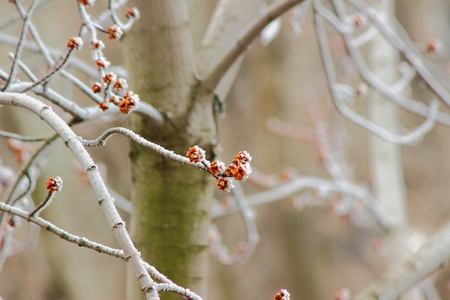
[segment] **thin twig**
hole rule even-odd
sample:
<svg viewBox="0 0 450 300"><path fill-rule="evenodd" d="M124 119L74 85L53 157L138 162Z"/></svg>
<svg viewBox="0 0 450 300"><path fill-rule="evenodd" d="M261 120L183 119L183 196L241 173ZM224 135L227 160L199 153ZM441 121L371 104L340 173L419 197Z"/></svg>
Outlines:
<svg viewBox="0 0 450 300"><path fill-rule="evenodd" d="M16 207L0 202L0 210L7 213L12 214L37 225L55 234L61 238L72 243L76 244L81 247L84 247L95 250L95 251L106 254L126 260L127 259L122 250L111 248L95 242L91 241L86 238L77 236L70 233L58 227L50 222L43 219L35 215L31 215L26 211Z"/></svg>
<svg viewBox="0 0 450 300"><path fill-rule="evenodd" d="M164 157L182 164L189 165L205 171L207 170L206 166L200 163L195 163L191 162L187 157L176 154L172 151L168 150L161 146L147 140L130 130L122 127L114 127L107 130L100 135L97 139L93 140L88 140L80 139L81 143L86 147L90 147L105 146L106 142L112 135L116 134L120 134L130 139L136 143L144 147L149 148Z"/></svg>
<svg viewBox="0 0 450 300"><path fill-rule="evenodd" d="M287 1L277 2L269 6L265 12L247 28L244 32L231 47L227 49L223 55L217 60L216 64L212 67L210 72L203 78L199 78L200 84L205 88L212 91L216 86L224 75L240 55L246 51L251 43L268 24L294 6L305 0L285 0Z"/></svg>
<svg viewBox="0 0 450 300"><path fill-rule="evenodd" d="M3 86L2 91L6 91L15 78L17 71L17 66L19 58L23 49L23 43L26 37L26 33L28 32L28 27L29 27L32 14L35 7L38 2L38 0L33 0L29 7L28 11L24 17L24 21L23 23L22 30L19 41L17 45L12 66L6 83L4 87ZM16 5L18 5L16 1Z"/></svg>
<svg viewBox="0 0 450 300"><path fill-rule="evenodd" d="M54 197L55 193L54 191L49 191L47 194L46 198L32 211L29 214L29 218L34 217L38 217L40 212L44 210L51 202L53 197Z"/></svg>
<svg viewBox="0 0 450 300"><path fill-rule="evenodd" d="M343 95L338 91L338 87L336 83L336 77L332 60L324 28L323 18L317 11L315 15L316 31L320 47L322 60L324 65L327 79L331 94L337 109L340 112L350 120L387 141L399 144L410 144L421 138L433 128L438 112L438 104L435 102L431 102L427 118L424 123L415 130L407 134L403 135L392 133L380 126L369 121L365 118L359 115L350 109L345 104L345 97L349 97L347 95ZM321 4L319 1L314 1L314 7Z"/></svg>
<svg viewBox="0 0 450 300"><path fill-rule="evenodd" d="M392 300L397 299L416 284L427 277L438 269L444 267L450 259L450 224L448 224L419 249L409 257L398 264L393 266L389 271L374 281L362 292L353 298L355 300L365 300L374 299Z"/></svg>
<svg viewBox="0 0 450 300"><path fill-rule="evenodd" d="M47 139L48 138L42 138L30 136L25 136L9 132L1 130L0 131L0 135L1 137L13 139L22 141L27 142L41 142Z"/></svg>
<svg viewBox="0 0 450 300"><path fill-rule="evenodd" d="M49 72L49 73L39 80L35 82L30 86L26 88L22 91L20 92L24 93L43 83L44 83L44 85L48 83L48 80L58 72L66 64L69 59L70 56L73 51L73 49L69 48L67 51L67 53L62 60L60 64L55 66L52 71Z"/></svg>
<svg viewBox="0 0 450 300"><path fill-rule="evenodd" d="M340 32L343 36L353 63L363 80L388 99L405 109L422 116L427 117L430 115L430 108L421 102L411 99L400 94L398 90L399 85L395 84L391 87L381 80L370 71L355 44L356 39L350 34L352 33ZM450 126L450 115L438 111L436 117L437 122ZM327 41L322 39L318 31L317 33L320 43ZM315 1L313 7L320 6L320 1ZM316 30L320 30L319 29L316 25ZM373 25L371 28L375 28Z"/></svg>
<svg viewBox="0 0 450 300"><path fill-rule="evenodd" d="M329 192L333 192L354 197L358 199L366 206L368 210L374 217L378 223L382 228L387 229L387 223L384 216L384 213L375 200L366 189L350 182L343 182L312 177L298 177L284 184L265 191L246 196L249 206L257 206L273 202L293 196L300 193L305 190L316 189L320 190L324 189ZM216 218L239 211L237 207L233 207L226 210L212 210L211 214L213 218Z"/></svg>
<svg viewBox="0 0 450 300"><path fill-rule="evenodd" d="M108 222L127 258L127 262L132 269L147 299L155 300L160 299L155 289L155 283L149 275L146 269L140 254L135 247L125 227L125 222L123 221L114 204L114 200L111 196L94 162L78 138L68 125L48 106L41 102L31 97L24 94L4 93L0 93L0 105L12 105L22 107L31 111L37 115L56 131L57 135L62 138L66 145L72 152L84 170L95 193Z"/></svg>
<svg viewBox="0 0 450 300"><path fill-rule="evenodd" d="M446 90L443 86L441 86L434 76L423 63L424 58L415 48L410 46L414 43L409 40L404 41L388 26L380 18L376 11L373 8L359 0L346 0L353 6L367 15L378 29L383 36L390 41L392 45L402 52L417 71L420 76L424 79L433 92L437 94L446 104L450 106L450 92ZM404 39L408 37L408 34L403 34ZM401 26L397 27L401 29Z"/></svg>

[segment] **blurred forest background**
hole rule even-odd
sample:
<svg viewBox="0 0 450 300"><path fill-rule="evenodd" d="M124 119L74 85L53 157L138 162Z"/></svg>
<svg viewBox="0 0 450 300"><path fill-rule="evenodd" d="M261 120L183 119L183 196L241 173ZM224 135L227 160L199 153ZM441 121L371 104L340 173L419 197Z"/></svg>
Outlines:
<svg viewBox="0 0 450 300"><path fill-rule="evenodd" d="M225 118L219 120L219 133L223 159L228 161L240 150L247 150L253 157L252 166L266 175L277 176L295 171L300 175L327 178L314 143L280 136L269 130L274 118L303 129L313 129L307 108L308 99L318 99L325 114L332 124L341 124L345 130L344 142L347 160L355 175L355 182L370 186L371 176L368 160L368 132L336 115L331 101L315 34L312 13L308 10L300 35L296 35L284 17L282 32L267 47L256 41L246 55L238 76L226 101ZM352 226L344 217L336 216L330 207L293 209L290 199L256 207L257 223L261 239L251 259L239 265L225 266L211 258L210 271L209 299L270 299L281 288L287 289L293 299L332 299L336 290L346 286L355 294L393 263L384 258L390 250L375 246L378 232ZM42 231L36 248L21 255L8 259L0 275L0 294L4 299L55 300L76 299L125 299L125 265L123 261L80 248ZM418 145L402 147L403 171L407 191L408 219L419 240L428 237L448 221L450 216L450 161L447 155L450 151L449 128L438 124ZM51 176L61 176L65 186L42 216L68 231L111 246L118 247L90 188L85 182L69 150L59 141L43 164L43 174L33 195L36 203L45 197L45 179ZM433 39L440 39L444 48L443 53L427 57L448 74L450 67L450 3L446 0L396 0L397 17L415 42L425 44ZM64 48L68 37L76 35L80 21L74 1L50 1L35 12L33 19L44 40L56 49ZM106 147L88 149L99 165L109 185L126 198L130 198L130 174L128 162L129 143L124 137L113 137ZM27 135L49 136L52 131L36 117L19 109L2 107L0 111L1 129ZM191 24L195 41L199 44L217 1L195 0L190 6ZM246 237L240 216L234 213L214 221L222 232L224 241L235 252L238 242ZM111 119L107 118L75 126L75 133L86 138L95 138L108 127L128 125L127 115ZM441 298L450 300L450 268L446 267L434 276ZM21 165L3 138L0 147L3 163L18 170ZM115 65L121 65L123 60L119 43L112 44L106 41L105 55ZM401 121L408 128L420 123L422 119L402 110ZM11 14L14 8L4 1L0 5L0 20ZM4 53L15 49L0 43L0 64L9 64ZM416 82L411 91L420 100L422 91L421 82ZM21 28L13 26L2 32L18 36ZM72 96L81 106L84 96L74 89ZM259 189L247 181L243 186L246 191L254 192ZM345 48L336 37L336 55ZM97 1L94 10L106 7L106 1ZM367 103L358 99L362 112ZM86 46L79 57L89 55ZM217 191L218 200L228 195ZM25 52L23 58L32 57L33 53ZM61 91L66 82L60 81Z"/></svg>

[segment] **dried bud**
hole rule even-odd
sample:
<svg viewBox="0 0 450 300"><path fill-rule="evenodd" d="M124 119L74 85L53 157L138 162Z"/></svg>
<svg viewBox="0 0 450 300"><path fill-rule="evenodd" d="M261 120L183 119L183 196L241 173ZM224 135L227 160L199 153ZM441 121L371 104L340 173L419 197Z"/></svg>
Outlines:
<svg viewBox="0 0 450 300"><path fill-rule="evenodd" d="M367 18L362 14L356 14L353 18L353 24L358 27L364 26L367 22Z"/></svg>
<svg viewBox="0 0 450 300"><path fill-rule="evenodd" d="M247 164L239 163L237 165L235 164L230 164L226 171L227 176L233 176L233 178L239 181L241 180L245 180L248 178L252 171L250 165L251 164Z"/></svg>
<svg viewBox="0 0 450 300"><path fill-rule="evenodd" d="M120 112L126 114L130 112L133 108L136 108L139 101L139 96L130 91L126 93L118 103L119 108Z"/></svg>
<svg viewBox="0 0 450 300"><path fill-rule="evenodd" d="M125 17L128 18L133 18L138 19L140 18L140 14L138 9L135 7L133 8L128 8L126 12L125 13Z"/></svg>
<svg viewBox="0 0 450 300"><path fill-rule="evenodd" d="M289 292L287 290L283 289L282 289L275 295L274 299L277 300L289 300L290 296Z"/></svg>
<svg viewBox="0 0 450 300"><path fill-rule="evenodd" d="M92 48L94 50L102 50L106 47L105 46L103 42L99 40L100 41L95 41L91 42Z"/></svg>
<svg viewBox="0 0 450 300"><path fill-rule="evenodd" d="M426 52L432 54L437 54L441 53L443 48L442 45L441 41L437 39L435 39L430 41L429 41L426 46Z"/></svg>
<svg viewBox="0 0 450 300"><path fill-rule="evenodd" d="M102 111L107 111L105 110L109 109L108 103L109 102L103 101L98 103L100 104L98 105L99 107Z"/></svg>
<svg viewBox="0 0 450 300"><path fill-rule="evenodd" d="M115 87L117 92L123 91L127 89L128 89L128 85L126 80L122 78L118 78L114 84L114 88Z"/></svg>
<svg viewBox="0 0 450 300"><path fill-rule="evenodd" d="M95 0L79 0L79 4L80 3L85 6L93 6L95 2Z"/></svg>
<svg viewBox="0 0 450 300"><path fill-rule="evenodd" d="M208 169L208 170L211 175L216 176L220 175L225 172L225 166L223 162L219 161L213 161Z"/></svg>
<svg viewBox="0 0 450 300"><path fill-rule="evenodd" d="M108 27L109 31L109 39L111 40L120 39L123 34L123 33L122 29L115 25L113 25Z"/></svg>
<svg viewBox="0 0 450 300"><path fill-rule="evenodd" d="M46 183L46 189L49 191L61 191L62 189L63 182L61 178L59 177L55 177L53 178L49 178Z"/></svg>
<svg viewBox="0 0 450 300"><path fill-rule="evenodd" d="M83 41L81 37L70 37L68 42L66 46L72 50L80 50L83 44Z"/></svg>
<svg viewBox="0 0 450 300"><path fill-rule="evenodd" d="M360 83L355 86L355 92L358 97L362 97L366 96L368 92L368 88L367 84L363 83Z"/></svg>
<svg viewBox="0 0 450 300"><path fill-rule="evenodd" d="M117 80L117 75L111 72L112 73L103 73L102 76L102 81L108 85L113 84L111 83Z"/></svg>
<svg viewBox="0 0 450 300"><path fill-rule="evenodd" d="M101 57L95 62L99 70L101 69L105 69L109 67L110 66L110 62L105 59L104 57Z"/></svg>
<svg viewBox="0 0 450 300"><path fill-rule="evenodd" d="M239 151L238 153L232 161L235 165L238 165L240 163L248 163L253 159L247 151Z"/></svg>
<svg viewBox="0 0 450 300"><path fill-rule="evenodd" d="M100 93L102 89L101 84L97 82L95 82L92 86L92 91L95 93Z"/></svg>
<svg viewBox="0 0 450 300"><path fill-rule="evenodd" d="M188 152L186 153L186 157L189 158L190 162L198 163L199 162L205 159L205 154L207 153L203 149L196 145L194 146L189 148Z"/></svg>
<svg viewBox="0 0 450 300"><path fill-rule="evenodd" d="M347 288L345 287L338 290L334 293L333 298L335 300L349 300L351 295L350 290Z"/></svg>
<svg viewBox="0 0 450 300"><path fill-rule="evenodd" d="M217 187L218 185L219 190L221 190L225 192L230 192L234 187L233 183L232 185L232 180L227 178L223 178L219 177L217 183Z"/></svg>

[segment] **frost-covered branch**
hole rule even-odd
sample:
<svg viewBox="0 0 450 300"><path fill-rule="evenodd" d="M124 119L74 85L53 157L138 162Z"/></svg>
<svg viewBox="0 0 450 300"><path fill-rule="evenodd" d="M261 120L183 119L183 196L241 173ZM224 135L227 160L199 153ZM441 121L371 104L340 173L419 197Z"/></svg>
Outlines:
<svg viewBox="0 0 450 300"><path fill-rule="evenodd" d="M293 179L290 181L265 191L256 193L246 196L249 206L256 206L277 201L283 199L296 195L306 190L318 190L325 198L331 193L335 193L351 196L361 201L367 208L382 228L387 228L387 224L384 216L384 212L380 209L376 201L365 188L356 185L348 182L340 182L332 180L321 179L313 177L299 177ZM238 211L238 207L232 206L225 208L226 209L215 206L212 212L212 217L216 218Z"/></svg>
<svg viewBox="0 0 450 300"><path fill-rule="evenodd" d="M374 299L392 300L397 299L416 284L447 264L450 259L450 224L447 224L442 230L433 237L412 255L400 263L394 266L386 273L372 283L362 292L353 298L355 300L367 300Z"/></svg>
<svg viewBox="0 0 450 300"><path fill-rule="evenodd" d="M190 165L205 171L207 170L207 166L199 162L195 163L190 161L187 157L176 154L172 151L168 150L161 146L145 139L127 128L119 127L109 128L96 139L94 140L89 140L79 139L85 147L91 147L104 146L110 137L115 134L120 134L128 138L134 142L144 147L149 148L164 157L182 164Z"/></svg>
<svg viewBox="0 0 450 300"><path fill-rule="evenodd" d="M24 94L4 93L0 93L0 104L18 106L26 108L36 114L52 127L56 132L60 136L84 169L89 180L111 228L115 234L118 241L124 252L130 266L137 278L147 299L159 299L155 288L155 284L147 272L140 256L125 228L125 224L114 205L114 200L109 193L100 175L97 167L92 160L80 141L70 128L58 115L54 113L50 107Z"/></svg>
<svg viewBox="0 0 450 300"><path fill-rule="evenodd" d="M211 226L209 235L210 243L210 250L213 256L223 263L228 265L242 263L248 259L255 249L259 241L259 236L256 224L256 217L255 213L249 204L244 193L244 192L239 183L237 182L236 187L233 191L237 209L241 214L247 235L247 241L240 243L237 248L237 253L230 254L226 246L223 244L220 233L217 227L213 225Z"/></svg>
<svg viewBox="0 0 450 300"><path fill-rule="evenodd" d="M38 2L37 0L33 0L30 5L25 15L21 14L24 19L24 21L22 27L22 31L17 45L16 50L10 72L7 80L5 84L2 89L2 91L7 91L8 87L12 84L15 78L17 71L17 64L23 49L23 43L26 37L26 34L28 31L32 14Z"/></svg>
<svg viewBox="0 0 450 300"><path fill-rule="evenodd" d="M265 12L249 26L233 45L232 44L218 60L204 78L198 78L202 86L208 90L214 90L214 89L224 75L241 54L247 50L251 43L267 25L292 7L300 3L305 0L286 0L284 1L276 2L267 8Z"/></svg>
<svg viewBox="0 0 450 300"><path fill-rule="evenodd" d="M389 142L400 144L410 144L420 139L433 128L438 112L438 104L435 102L431 102L427 117L424 123L412 132L405 134L399 134L390 132L382 127L357 114L346 105L354 96L353 91L344 85L337 84L336 79L335 70L331 56L325 31L323 18L318 10L315 14L315 18L316 30L326 74L331 94L337 109L346 117L357 124ZM315 0L314 4L315 8L317 4L320 8L320 1ZM344 37L348 35L347 33L342 33Z"/></svg>
<svg viewBox="0 0 450 300"><path fill-rule="evenodd" d="M7 213L21 218L29 222L33 223L50 232L69 242L73 243L81 247L85 247L96 251L102 253L116 257L126 260L126 256L125 256L123 251L118 249L114 249L92 241L84 237L80 237L72 234L58 227L50 222L45 220L42 218L17 207L13 206L0 202L0 210Z"/></svg>
<svg viewBox="0 0 450 300"><path fill-rule="evenodd" d="M409 39L407 34L402 30L402 26L396 26L396 30L399 30L403 37L399 37L394 30L386 24L374 8L359 0L347 0L347 2L354 6L357 9L367 15L377 28L382 35L395 47L405 55L409 63L411 63L417 72L425 81L429 86L446 104L450 106L450 92L443 87L435 77L435 76L423 63L424 58L420 54L413 45L413 42Z"/></svg>

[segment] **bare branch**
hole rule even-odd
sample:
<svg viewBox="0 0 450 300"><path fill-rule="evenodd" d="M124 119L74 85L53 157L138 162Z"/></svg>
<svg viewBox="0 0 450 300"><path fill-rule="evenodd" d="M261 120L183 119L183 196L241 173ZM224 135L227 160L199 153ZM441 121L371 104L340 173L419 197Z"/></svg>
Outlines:
<svg viewBox="0 0 450 300"><path fill-rule="evenodd" d="M105 145L107 140L114 134L120 134L125 136L140 145L144 147L149 148L166 158L175 161L179 163L188 165L193 166L202 170L207 170L206 166L200 163L195 163L191 162L187 157L176 154L172 151L166 149L159 145L154 143L147 140L130 130L122 127L114 127L116 128L111 128L105 131L101 136L94 140L86 140L80 139L81 143L86 147L92 147L101 146Z"/></svg>
<svg viewBox="0 0 450 300"><path fill-rule="evenodd" d="M23 43L26 37L26 34L28 31L30 24L31 17L35 7L38 2L37 0L33 0L29 7L27 12L24 17L24 21L22 26L22 30L16 50L14 57L13 63L11 67L10 73L8 77L7 81L5 85L2 89L2 91L6 91L10 85L14 80L15 76L17 72L17 64L23 49Z"/></svg>
<svg viewBox="0 0 450 300"><path fill-rule="evenodd" d="M444 267L450 258L450 224L447 224L444 228L427 242L415 253L399 264L394 266L385 274L371 284L362 292L355 297L354 300L365 300L374 299L392 300L397 299L416 284L427 277L438 269Z"/></svg>
<svg viewBox="0 0 450 300"><path fill-rule="evenodd" d="M348 100L352 96L339 90L340 86L336 84L335 72L328 45L323 22L323 18L318 12L315 15L316 30L326 74L331 94L337 109L345 116L352 121L387 141L399 144L409 144L414 142L421 138L433 128L438 112L438 106L436 102L431 104L428 112L428 116L425 122L414 131L404 135L395 134L388 131L382 127L369 121L365 118L355 113L345 105L345 100ZM319 1L314 1L314 7L321 4Z"/></svg>
<svg viewBox="0 0 450 300"><path fill-rule="evenodd" d="M357 0L346 0L353 6L367 15L379 30L392 44L394 46L404 54L408 60L414 67L418 73L425 81L429 86L446 104L450 106L450 92L448 91L442 86L438 82L435 77L423 63L424 59L416 48L412 46L412 42L409 40L404 41L388 26L383 21L379 16L374 9L361 1ZM408 38L407 34L403 33L403 38ZM402 26L398 26L399 30Z"/></svg>
<svg viewBox="0 0 450 300"><path fill-rule="evenodd" d="M125 228L125 224L114 205L114 200L109 193L104 182L99 173L97 167L77 137L67 124L54 113L50 107L24 94L4 93L0 93L0 104L7 105L13 105L23 107L35 113L51 126L64 141L82 166L92 186L110 226L116 236L116 238L123 249L128 262L141 286L147 299L159 299L155 289L155 284L147 272L140 256Z"/></svg>
<svg viewBox="0 0 450 300"><path fill-rule="evenodd" d="M26 211L16 207L0 202L0 210L7 213L17 216L21 218L37 225L56 235L65 240L75 244L81 247L85 247L96 251L102 253L110 255L125 260L127 259L123 251L118 249L114 249L95 242L91 241L86 238L77 236L70 233L58 227L50 222L45 220L40 217L31 215Z"/></svg>
<svg viewBox="0 0 450 300"><path fill-rule="evenodd" d="M203 78L198 78L205 89L213 91L223 76L243 52L247 50L251 43L268 24L294 6L305 0L285 0L287 1L278 2L268 7L264 14L254 21L237 40L236 43L226 50L224 54L220 57L209 73Z"/></svg>

